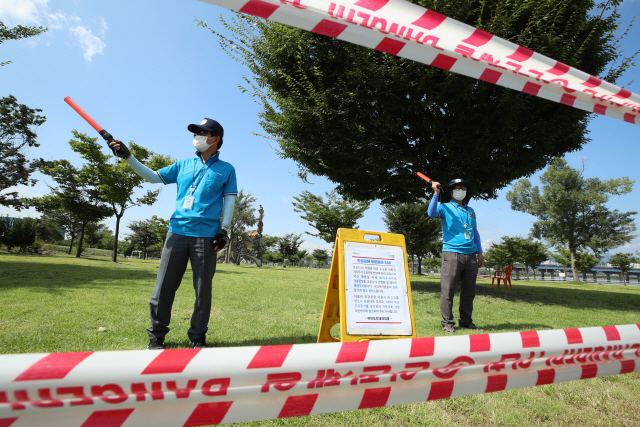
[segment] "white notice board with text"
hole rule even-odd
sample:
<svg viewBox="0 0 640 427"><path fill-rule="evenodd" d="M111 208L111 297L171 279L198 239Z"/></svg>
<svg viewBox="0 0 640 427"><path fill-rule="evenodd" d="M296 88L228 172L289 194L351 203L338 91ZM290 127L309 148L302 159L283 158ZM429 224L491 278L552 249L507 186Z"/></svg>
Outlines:
<svg viewBox="0 0 640 427"><path fill-rule="evenodd" d="M402 247L367 243L351 242L345 241L344 246L345 278L345 293L347 313L347 335L405 335L409 336L413 335L409 303L408 287L405 266L405 255Z"/></svg>

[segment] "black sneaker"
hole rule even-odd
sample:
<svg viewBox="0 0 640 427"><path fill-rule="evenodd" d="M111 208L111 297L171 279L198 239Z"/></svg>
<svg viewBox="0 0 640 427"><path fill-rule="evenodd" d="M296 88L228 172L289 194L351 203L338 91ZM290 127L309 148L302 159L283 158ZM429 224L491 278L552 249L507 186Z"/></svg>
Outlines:
<svg viewBox="0 0 640 427"><path fill-rule="evenodd" d="M164 350L165 348L163 342L164 344L164 338L151 338L149 342L147 349L148 350Z"/></svg>
<svg viewBox="0 0 640 427"><path fill-rule="evenodd" d="M192 341L191 344L192 344L192 348L196 349L199 348L207 348L208 346L206 343L205 337L203 337Z"/></svg>
<svg viewBox="0 0 640 427"><path fill-rule="evenodd" d="M468 325L459 325L459 327L473 330L480 331L484 331L484 329L482 329L476 326L476 325L472 323Z"/></svg>
<svg viewBox="0 0 640 427"><path fill-rule="evenodd" d="M454 325L450 324L447 324L443 326L443 331L451 334L455 333L455 330Z"/></svg>

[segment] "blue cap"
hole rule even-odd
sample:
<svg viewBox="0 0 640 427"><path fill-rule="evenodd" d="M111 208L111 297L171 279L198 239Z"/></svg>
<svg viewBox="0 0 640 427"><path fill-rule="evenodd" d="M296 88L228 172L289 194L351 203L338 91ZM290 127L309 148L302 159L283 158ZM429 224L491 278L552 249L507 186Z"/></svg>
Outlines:
<svg viewBox="0 0 640 427"><path fill-rule="evenodd" d="M221 137L218 148L222 145L223 141L224 131L223 127L215 120L207 118L205 118L198 124L192 124L188 125L188 131L192 133L198 133L202 130L209 131L212 136L219 136Z"/></svg>

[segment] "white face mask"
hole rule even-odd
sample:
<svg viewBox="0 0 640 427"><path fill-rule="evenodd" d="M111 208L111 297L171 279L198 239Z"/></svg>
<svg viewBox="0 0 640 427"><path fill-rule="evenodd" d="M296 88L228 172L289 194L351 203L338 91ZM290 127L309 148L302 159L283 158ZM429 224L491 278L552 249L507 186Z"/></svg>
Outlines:
<svg viewBox="0 0 640 427"><path fill-rule="evenodd" d="M207 150L212 146L206 143L208 138L207 136L202 136L198 135L200 136L195 136L193 141L193 145L199 152L203 152Z"/></svg>
<svg viewBox="0 0 640 427"><path fill-rule="evenodd" d="M455 189L454 191L453 189L453 198L456 200L461 201L465 198L466 194L466 190L459 189Z"/></svg>

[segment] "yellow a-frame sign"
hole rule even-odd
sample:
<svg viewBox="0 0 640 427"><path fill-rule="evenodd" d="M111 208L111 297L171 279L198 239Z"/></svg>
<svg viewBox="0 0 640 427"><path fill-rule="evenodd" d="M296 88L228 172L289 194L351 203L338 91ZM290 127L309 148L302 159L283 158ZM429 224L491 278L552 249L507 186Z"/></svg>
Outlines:
<svg viewBox="0 0 640 427"><path fill-rule="evenodd" d="M415 338L416 334L404 235L349 229L339 229L336 238L319 333L317 342L349 342L378 339ZM330 330L336 324L340 324L340 339L331 335Z"/></svg>

